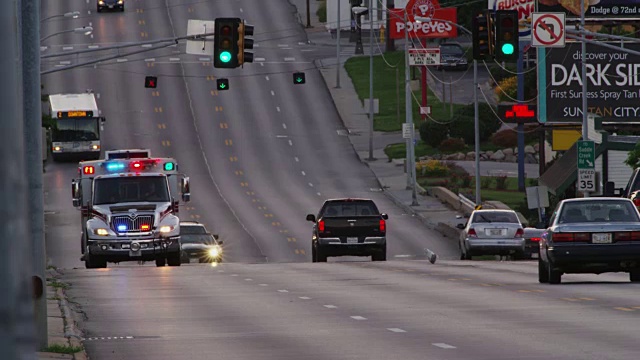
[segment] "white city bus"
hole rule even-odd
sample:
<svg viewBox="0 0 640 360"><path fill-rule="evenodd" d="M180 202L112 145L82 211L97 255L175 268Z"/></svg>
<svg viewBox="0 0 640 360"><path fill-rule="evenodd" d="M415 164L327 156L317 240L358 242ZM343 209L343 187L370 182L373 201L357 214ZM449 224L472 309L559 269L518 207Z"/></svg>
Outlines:
<svg viewBox="0 0 640 360"><path fill-rule="evenodd" d="M66 157L83 160L94 160L100 158L101 145L100 141L102 124L105 120L100 114L95 97L93 93L79 93L77 94L57 94L49 96L49 106L50 114L54 122L51 133L51 140L52 158L56 161Z"/></svg>

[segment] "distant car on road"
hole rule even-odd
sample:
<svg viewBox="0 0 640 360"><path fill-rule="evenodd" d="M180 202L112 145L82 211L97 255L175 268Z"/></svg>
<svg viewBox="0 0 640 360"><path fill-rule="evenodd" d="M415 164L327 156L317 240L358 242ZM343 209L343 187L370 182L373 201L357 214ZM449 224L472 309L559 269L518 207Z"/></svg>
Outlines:
<svg viewBox="0 0 640 360"><path fill-rule="evenodd" d="M373 261L386 261L386 235L388 214L380 213L374 202L369 199L347 198L326 200L317 215L308 214L306 220L314 223L312 233L312 262L326 262L328 256L371 256Z"/></svg>
<svg viewBox="0 0 640 360"><path fill-rule="evenodd" d="M109 9L114 10L116 9L122 11L120 12L124 12L124 0L97 0L97 12L101 12L105 9Z"/></svg>
<svg viewBox="0 0 640 360"><path fill-rule="evenodd" d="M447 70L451 69L456 70L464 70L468 69L469 65L466 55L465 49L459 44L454 42L448 42L440 44L440 52L441 64L435 68L438 70Z"/></svg>
<svg viewBox="0 0 640 360"><path fill-rule="evenodd" d="M185 263L189 263L192 258L197 258L200 263L211 262L222 262L222 247L223 241L218 239L218 235L210 234L202 223L187 221L180 222L181 250L181 262Z"/></svg>
<svg viewBox="0 0 640 360"><path fill-rule="evenodd" d="M512 210L492 209L480 209L472 212L466 224L458 224L458 228L462 230L460 234L459 242L460 256L460 260L471 260L472 256L487 255L511 255L517 258L523 258L525 251L525 243L523 226L520 221L516 212Z"/></svg>
<svg viewBox="0 0 640 360"><path fill-rule="evenodd" d="M631 282L640 282L640 214L631 199L621 198L587 198L565 199L560 202L549 220L549 227L541 237L538 275L540 283L560 284L562 274L573 273L588 273L599 274L609 272L629 272Z"/></svg>
<svg viewBox="0 0 640 360"><path fill-rule="evenodd" d="M538 258L539 254L539 246L542 235L545 231L545 229L539 229L537 228L525 227L523 236L525 240L525 256L529 258Z"/></svg>

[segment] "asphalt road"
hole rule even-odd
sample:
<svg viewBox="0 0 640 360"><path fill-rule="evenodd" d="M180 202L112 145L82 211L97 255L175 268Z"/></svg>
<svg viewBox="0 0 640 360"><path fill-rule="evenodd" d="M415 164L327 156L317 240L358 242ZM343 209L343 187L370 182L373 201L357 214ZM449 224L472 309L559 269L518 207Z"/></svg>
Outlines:
<svg viewBox="0 0 640 360"><path fill-rule="evenodd" d="M457 262L457 246L394 205L381 191L371 171L359 161L349 142L318 71L309 62L315 56L291 6L284 0L254 1L189 1L129 0L124 13L95 13L95 3L79 0L43 3L42 18L70 11L81 10L80 20L57 18L42 23L43 36L86 24L94 27L93 38L67 33L46 39L44 53L62 52L112 44L186 35L187 20L234 16L243 17L256 28L255 63L233 70L214 69L209 58L185 54L185 44L43 76L44 93L75 92L93 88L106 120L102 148L149 148L154 155L175 157L192 182L192 201L180 210L184 219L200 221L225 241L225 261L218 268L195 264L174 268L125 263L102 270L86 270L80 260L80 213L71 206L70 181L77 173L76 163L47 163L45 177L47 251L51 264L63 270L69 296L84 314L85 344L92 359L203 359L215 356L226 359L497 359L530 358L535 359L636 359L638 350L637 289L625 275L567 276L562 280L578 282L567 286L543 286L536 283L535 263ZM371 197L389 217L388 263L372 263L362 258L331 258L328 264L310 264L310 223L304 222L305 214L316 212L324 199L338 196ZM45 69L106 55L93 53L42 60ZM290 74L297 70L306 70L307 85L294 87ZM424 248L432 249L441 257L435 265L413 259L424 259ZM144 89L144 75L158 75L157 89ZM215 78L230 78L229 91L215 91Z"/></svg>

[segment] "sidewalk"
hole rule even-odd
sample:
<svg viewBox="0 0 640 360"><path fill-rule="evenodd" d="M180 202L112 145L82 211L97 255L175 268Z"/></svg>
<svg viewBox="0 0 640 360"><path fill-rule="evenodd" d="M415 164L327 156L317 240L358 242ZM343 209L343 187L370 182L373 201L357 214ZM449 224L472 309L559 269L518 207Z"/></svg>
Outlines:
<svg viewBox="0 0 640 360"><path fill-rule="evenodd" d="M49 347L56 347L67 350L77 350L72 354L64 354L52 352L37 352L37 360L43 360L63 359L74 360L84 360L88 359L83 347L81 333L78 329L64 291L64 285L58 281L60 275L54 268L47 270L47 311L48 341Z"/></svg>

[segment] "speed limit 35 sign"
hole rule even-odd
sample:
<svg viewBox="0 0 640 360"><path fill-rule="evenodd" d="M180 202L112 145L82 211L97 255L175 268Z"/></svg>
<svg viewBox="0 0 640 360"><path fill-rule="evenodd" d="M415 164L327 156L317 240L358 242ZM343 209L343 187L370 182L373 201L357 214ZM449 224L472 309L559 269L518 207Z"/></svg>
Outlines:
<svg viewBox="0 0 640 360"><path fill-rule="evenodd" d="M577 190L583 192L596 192L596 173L595 169L578 169Z"/></svg>

